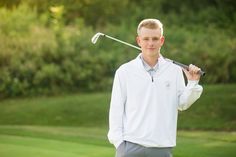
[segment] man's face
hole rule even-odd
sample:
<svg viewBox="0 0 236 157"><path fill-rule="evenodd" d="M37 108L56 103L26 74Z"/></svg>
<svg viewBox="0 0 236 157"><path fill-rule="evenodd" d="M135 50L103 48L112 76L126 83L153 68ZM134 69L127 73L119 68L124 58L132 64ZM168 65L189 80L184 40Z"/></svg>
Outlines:
<svg viewBox="0 0 236 157"><path fill-rule="evenodd" d="M161 30L159 29L150 29L143 27L142 27L140 31L139 37L138 35L136 39L138 44L141 47L142 51L143 54L150 57L158 57L160 52L160 49L164 43L164 36L161 35Z"/></svg>

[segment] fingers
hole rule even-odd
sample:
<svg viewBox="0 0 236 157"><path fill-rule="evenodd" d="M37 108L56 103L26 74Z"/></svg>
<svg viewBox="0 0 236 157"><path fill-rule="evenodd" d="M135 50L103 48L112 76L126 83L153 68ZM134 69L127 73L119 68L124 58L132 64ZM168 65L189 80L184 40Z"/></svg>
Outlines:
<svg viewBox="0 0 236 157"><path fill-rule="evenodd" d="M189 68L188 70L191 75L199 74L201 73L199 73L201 69L198 67L192 64L191 65L190 63Z"/></svg>

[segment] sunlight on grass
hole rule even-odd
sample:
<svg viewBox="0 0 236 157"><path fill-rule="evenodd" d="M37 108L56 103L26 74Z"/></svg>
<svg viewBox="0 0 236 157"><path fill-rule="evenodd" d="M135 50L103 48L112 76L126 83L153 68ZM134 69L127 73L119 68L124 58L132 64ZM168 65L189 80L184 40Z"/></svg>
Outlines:
<svg viewBox="0 0 236 157"><path fill-rule="evenodd" d="M107 147L92 145L69 142L54 140L45 139L28 137L11 136L7 135L1 135L0 138L1 143L0 146L0 155L5 157L9 157L14 156L20 157L32 155L32 156L41 157L74 157L79 155L81 157L87 157L112 156L112 149Z"/></svg>
<svg viewBox="0 0 236 157"><path fill-rule="evenodd" d="M81 127L70 127L30 126L12 126L8 125L6 126L0 125L0 156L9 157L23 157L27 156L42 157L73 157L77 156L82 157L110 157L114 156L114 148L108 141L106 136L107 132L107 128L89 127L91 128ZM179 131L177 139L177 147L173 149L174 157L209 157L213 156L215 157L234 156L236 153L236 132L225 132L203 131Z"/></svg>

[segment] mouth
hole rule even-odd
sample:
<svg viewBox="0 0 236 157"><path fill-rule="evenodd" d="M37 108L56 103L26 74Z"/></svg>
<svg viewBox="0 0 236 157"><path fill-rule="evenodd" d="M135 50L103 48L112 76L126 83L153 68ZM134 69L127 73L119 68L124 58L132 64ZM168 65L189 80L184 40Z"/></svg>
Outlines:
<svg viewBox="0 0 236 157"><path fill-rule="evenodd" d="M154 48L146 48L150 51L153 51L157 49Z"/></svg>

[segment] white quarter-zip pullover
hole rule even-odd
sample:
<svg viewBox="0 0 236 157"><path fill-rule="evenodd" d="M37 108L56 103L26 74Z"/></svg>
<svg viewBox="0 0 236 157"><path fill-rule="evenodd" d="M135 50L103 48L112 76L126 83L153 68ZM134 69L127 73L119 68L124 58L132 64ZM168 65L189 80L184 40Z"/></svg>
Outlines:
<svg viewBox="0 0 236 157"><path fill-rule="evenodd" d="M198 85L198 81L188 81L187 87L185 84L182 69L170 62L165 61L162 57L158 59L158 68L153 77L150 77L149 73L146 71L140 58L141 53L137 58L123 65L116 71L114 80L110 105L109 120L109 128L108 137L110 142L114 144L116 148L124 141L127 141L142 145L146 147L174 147L176 144L176 134L178 110L185 110L191 106L200 96L202 92L202 86Z"/></svg>

